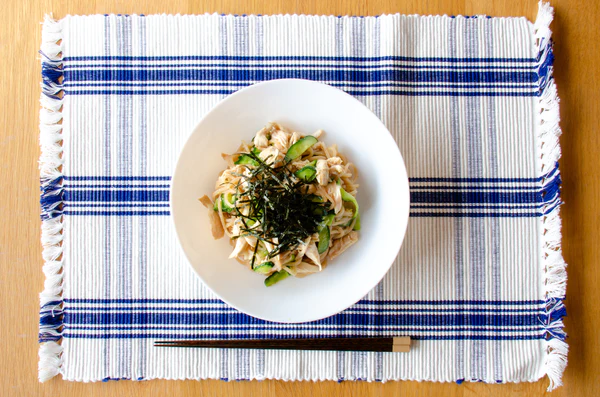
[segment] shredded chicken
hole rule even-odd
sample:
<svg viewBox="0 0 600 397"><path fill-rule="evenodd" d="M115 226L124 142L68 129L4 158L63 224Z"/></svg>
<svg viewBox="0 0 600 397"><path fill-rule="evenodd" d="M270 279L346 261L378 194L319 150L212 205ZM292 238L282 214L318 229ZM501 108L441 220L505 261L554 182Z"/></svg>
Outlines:
<svg viewBox="0 0 600 397"><path fill-rule="evenodd" d="M320 271L321 267L321 262L316 243L313 238L312 240L311 238L311 243L309 243L305 255L315 263L319 268Z"/></svg>
<svg viewBox="0 0 600 397"><path fill-rule="evenodd" d="M230 255L229 254L229 259L236 258L244 249L248 244L246 240L243 238L238 238L235 240L236 242L234 249Z"/></svg>
<svg viewBox="0 0 600 397"><path fill-rule="evenodd" d="M316 131L316 132L312 134L315 138L319 139L324 133L324 130L320 129Z"/></svg>
<svg viewBox="0 0 600 397"><path fill-rule="evenodd" d="M246 241L249 246L253 248L256 246L257 241L256 237L250 236L246 236L244 237L243 237Z"/></svg>
<svg viewBox="0 0 600 397"><path fill-rule="evenodd" d="M283 156L277 148L273 146L269 146L259 154L259 158L263 159L262 160L267 162L267 164L273 164L277 162L283 158Z"/></svg>
<svg viewBox="0 0 600 397"><path fill-rule="evenodd" d="M289 139L290 138L289 134L285 132L280 130L277 130L272 133L270 142L274 145L275 149L276 147L279 151L283 151L283 152L287 151Z"/></svg>
<svg viewBox="0 0 600 397"><path fill-rule="evenodd" d="M326 186L329 182L329 167L326 160L317 160L316 167L316 179L320 186Z"/></svg>
<svg viewBox="0 0 600 397"><path fill-rule="evenodd" d="M213 208L213 202L205 195L199 199L202 204L208 209L208 214L211 227L211 232L214 239L221 239L224 235L224 230L219 216L217 212Z"/></svg>
<svg viewBox="0 0 600 397"><path fill-rule="evenodd" d="M343 201L341 195L341 186L334 182L331 182L327 187L327 191L329 195L333 199L332 206L336 214L340 212L343 206Z"/></svg>
<svg viewBox="0 0 600 397"><path fill-rule="evenodd" d="M327 159L327 164L329 167L329 173L333 175L339 176L343 175L346 171L343 165L342 166L343 162L341 158L336 156L337 157L331 157Z"/></svg>
<svg viewBox="0 0 600 397"><path fill-rule="evenodd" d="M266 128L262 128L256 135L254 139L254 145L259 149L264 149L268 147L269 145L269 140L268 136L269 132Z"/></svg>
<svg viewBox="0 0 600 397"><path fill-rule="evenodd" d="M289 142L289 144L290 146L297 142L301 137L301 135L299 133L295 132L294 131L291 135Z"/></svg>
<svg viewBox="0 0 600 397"><path fill-rule="evenodd" d="M234 165L233 155L227 154L226 153L222 153L221 155L224 160L226 161L228 166L231 167Z"/></svg>
<svg viewBox="0 0 600 397"><path fill-rule="evenodd" d="M347 235L339 239L334 240L329 252L328 256L330 260L334 259L350 247L350 246L358 241L358 234L356 231L352 231Z"/></svg>
<svg viewBox="0 0 600 397"><path fill-rule="evenodd" d="M306 274L315 273L321 271L321 266L318 266L314 264L306 262L302 262L295 268L297 268L297 272L299 275L302 274Z"/></svg>

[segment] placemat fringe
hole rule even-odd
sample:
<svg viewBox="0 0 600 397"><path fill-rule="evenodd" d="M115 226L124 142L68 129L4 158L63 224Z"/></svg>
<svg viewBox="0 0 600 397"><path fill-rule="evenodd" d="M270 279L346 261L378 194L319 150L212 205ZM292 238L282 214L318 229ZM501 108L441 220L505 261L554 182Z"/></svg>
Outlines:
<svg viewBox="0 0 600 397"><path fill-rule="evenodd" d="M561 241L561 231L560 206L556 206L545 216L541 217L541 226L542 262L544 278L543 286L546 299L546 358L544 364L543 373L547 375L549 380L548 392L562 385L562 376L567 364L568 346L564 340L567 336L563 330L564 323L562 319L566 312L563 302L566 292L566 264L562 256ZM550 25L553 19L553 9L549 3L540 2L538 15L534 27L534 36L539 50L538 81L540 92L538 113L539 118L538 135L540 142L541 173L547 172L555 167L561 154L559 143L559 138L561 131L559 124L559 100L555 83L553 77L553 57ZM553 178L546 178L543 182L546 188L546 183L552 183Z"/></svg>
<svg viewBox="0 0 600 397"><path fill-rule="evenodd" d="M40 197L42 226L41 236L44 262L43 271L46 277L44 289L40 294L40 322L39 339L40 343L38 375L41 383L62 372L62 348L59 343L62 337L63 313L62 309L63 225L63 209L64 191L62 185L63 176L62 171L62 78L63 74L61 41L63 36L61 23L53 20L51 16L46 16L43 24L41 49L42 61L42 93L40 99L41 106L40 115L40 140L41 154L39 163L41 179L41 193Z"/></svg>

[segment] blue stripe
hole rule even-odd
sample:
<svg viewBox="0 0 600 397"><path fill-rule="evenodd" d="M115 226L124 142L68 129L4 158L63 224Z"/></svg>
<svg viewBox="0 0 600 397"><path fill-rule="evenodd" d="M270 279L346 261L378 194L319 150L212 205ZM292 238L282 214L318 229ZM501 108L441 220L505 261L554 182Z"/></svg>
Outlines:
<svg viewBox="0 0 600 397"><path fill-rule="evenodd" d="M531 182L540 182L551 177L555 177L558 170L558 162L553 169L544 175L537 177L529 177L521 178L511 177L499 178L495 177L489 178L465 178L443 177L410 177L409 180L411 183L428 182L467 183L508 183ZM95 175L77 176L69 176L67 175L63 177L65 181L171 181L171 176L123 176L99 176Z"/></svg>
<svg viewBox="0 0 600 397"><path fill-rule="evenodd" d="M64 176L64 181L171 181L171 176Z"/></svg>
<svg viewBox="0 0 600 397"><path fill-rule="evenodd" d="M455 296L459 298L464 298L464 264L463 241L463 219L458 217L453 219L454 229L454 237L455 241L454 256L455 267L454 271L455 277ZM450 98L450 115L451 119L450 128L450 132L452 155L452 159L451 168L453 177L458 178L462 178L462 172L461 161L463 157L461 154L459 127L458 102L457 98ZM456 356L455 359L455 370L458 371L454 378L463 378L465 348L461 339L455 345ZM449 50L451 54L456 54L456 23L450 23L448 29Z"/></svg>
<svg viewBox="0 0 600 397"><path fill-rule="evenodd" d="M132 218L125 217L117 219L118 237L115 251L119 265L116 270L117 280L116 295L127 297L132 297L133 269L134 260L132 256L133 241L132 228L134 222ZM128 97L118 98L118 110L117 114L119 129L117 144L117 168L120 175L131 175L132 171L133 133L133 97ZM116 373L120 374L125 377L131 377L131 368L133 361L131 356L132 350L131 342L127 341L116 345L117 364ZM131 52L131 19L123 19L117 24L118 34L122 39L117 46L120 54L128 56Z"/></svg>
<svg viewBox="0 0 600 397"><path fill-rule="evenodd" d="M544 317L544 314L516 314L508 316L501 314L467 314L463 313L449 314L397 314L347 314L343 312L329 318L312 322L307 324L337 325L344 326L367 324L378 326L429 326L433 327L448 326L493 326L497 327L510 326L539 326ZM190 324L196 324L204 326L226 324L246 325L251 324L272 324L271 322L251 317L241 313L146 313L76 313L65 310L64 317L64 324L152 324L157 325Z"/></svg>
<svg viewBox="0 0 600 397"><path fill-rule="evenodd" d="M420 218L473 218L529 218L540 217L548 214L554 210L560 203L556 204L543 212L522 212L518 213L508 212L419 212L411 211L409 216ZM135 211L127 210L100 211L88 210L73 211L68 209L63 211L64 215L77 216L140 216L168 216L172 214L168 211L143 211L139 210ZM168 205L162 206L157 207L168 207Z"/></svg>
<svg viewBox="0 0 600 397"><path fill-rule="evenodd" d="M118 202L141 201L148 201L169 202L169 190L89 190L91 191L71 189L65 192L65 201L70 202L98 202Z"/></svg>
<svg viewBox="0 0 600 397"><path fill-rule="evenodd" d="M492 298L497 299L500 295L500 274L501 270L500 263L500 228L498 218L493 218L490 223L489 231L492 245L490 254L491 258ZM497 177L498 173L498 147L496 127L496 106L494 98L489 97L487 103L489 110L487 114L488 151L489 155L489 171L492 177ZM502 379L502 362L501 347L499 341L493 342L493 352L494 380ZM492 54L494 47L492 24L488 22L484 24L486 50L487 54Z"/></svg>
<svg viewBox="0 0 600 397"><path fill-rule="evenodd" d="M495 218L521 218L536 217L540 217L545 214L537 212L529 213L491 213L459 212L446 213L444 212L410 212L410 217L442 217L465 218L482 218L486 217Z"/></svg>
<svg viewBox="0 0 600 397"><path fill-rule="evenodd" d="M135 203L131 204L125 203L83 203L85 204L79 203L68 203L65 205L69 207L84 208L117 208L124 207L128 208L131 207L142 207L146 208L161 207L168 207L171 205L167 203Z"/></svg>
<svg viewBox="0 0 600 397"><path fill-rule="evenodd" d="M453 84L449 83L439 84L399 83L385 82L387 83L371 83L367 82L363 83L346 82L340 83L333 83L325 82L331 86L341 88L360 88L364 89L379 88L417 88L421 89L436 88L463 89L481 89L510 88L524 90L537 91L535 84L517 83L491 83L469 84ZM101 83L97 82L79 81L73 82L66 82L64 87L72 87L75 89L81 87L182 87L190 86L211 87L226 87L232 90L246 87L252 84L247 82L236 83L234 82L206 82L202 81L178 82L146 82L148 81L136 82L122 81Z"/></svg>
<svg viewBox="0 0 600 397"><path fill-rule="evenodd" d="M391 326L373 327L367 329L361 326L355 326L351 327L343 326L321 327L317 328L304 326L284 327L279 326L259 327L235 326L231 327L223 325L217 325L210 328L211 331L224 331L228 330L233 331L282 331L286 332L311 331L315 333L337 331L345 333L354 331L358 334L365 334L375 332L422 332L431 331L432 333L453 332L463 333L472 332L520 333L531 332L542 332L546 329L542 326L519 327L518 329L506 329L495 327L475 327L471 328L451 327L436 328L435 330L427 330L411 327L395 327ZM92 327L84 325L79 325L65 324L65 331L105 331L109 332L113 331L148 331L153 330L189 332L198 331L194 328L183 328L180 326L150 326L145 324L126 326L128 325L113 327L109 326L97 327ZM222 335L220 339L227 338L227 335ZM254 335L255 339L261 336Z"/></svg>
<svg viewBox="0 0 600 397"><path fill-rule="evenodd" d="M218 55L214 56L208 55L187 55L183 56L73 56L64 58L65 63L76 61L131 61L135 60L142 61L175 61L198 60L252 61L340 61L363 62L397 61L420 62L444 62L455 63L459 62L470 63L506 63L510 62L521 63L536 63L536 58L529 58L475 57L471 58L463 57L417 57L395 56L362 57L350 56L236 56Z"/></svg>
<svg viewBox="0 0 600 397"><path fill-rule="evenodd" d="M101 211L68 211L64 211L64 215L74 216L78 215L89 216L153 216L169 216L171 212L167 211L121 211L117 212Z"/></svg>
<svg viewBox="0 0 600 397"><path fill-rule="evenodd" d="M345 309L348 311L363 313L389 313L393 312L422 313L436 312L441 313L454 313L456 312L465 313L540 313L544 311L540 306L533 306L529 309L501 308L430 308L423 309L421 308L388 308L375 306L371 308L353 308ZM213 307L183 307L149 306L121 307L106 307L80 306L76 307L66 306L64 311L75 312L89 311L92 312L106 312L108 313L116 311L139 312L159 311L180 312L190 312L217 311L225 313L230 312L238 312L235 308L229 306Z"/></svg>
<svg viewBox="0 0 600 397"><path fill-rule="evenodd" d="M426 203L485 204L527 204L553 201L551 195L542 196L542 192L494 192L484 191L480 192L458 191L427 192L417 191L410 191L411 203ZM96 190L70 189L65 192L65 201L70 202L119 202L140 201L169 202L169 190Z"/></svg>
<svg viewBox="0 0 600 397"><path fill-rule="evenodd" d="M518 190L526 190L530 191L535 190L540 190L540 186L475 186L466 186L434 185L436 186L428 185L413 185L409 187L412 190Z"/></svg>
<svg viewBox="0 0 600 397"><path fill-rule="evenodd" d="M146 189L157 188L166 188L166 189L170 188L170 184L159 184L155 185L147 184L132 184L126 185L104 184L91 185L85 184L78 184L76 185L66 184L62 187L70 189L79 189L83 188L88 189L104 188L105 189L109 188L113 189L117 188L124 189L138 189L142 188Z"/></svg>
<svg viewBox="0 0 600 397"><path fill-rule="evenodd" d="M423 91L419 92L411 91L392 90L382 91L354 91L344 90L347 93L354 96L374 96L387 95L410 96L440 96L463 97L475 97L479 96L492 97L529 97L538 96L539 92L497 92L485 91L471 92L449 91ZM65 94L72 95L229 95L234 93L238 90L135 90L82 90L74 91L64 90Z"/></svg>
<svg viewBox="0 0 600 397"><path fill-rule="evenodd" d="M466 191L460 192L451 192L447 191L439 192L430 192L410 191L410 197L411 203L466 203L470 204L481 203L487 204L492 203L536 203L544 200L540 192L470 192Z"/></svg>
<svg viewBox="0 0 600 397"><path fill-rule="evenodd" d="M480 237L486 238L485 225L480 217L470 217L468 231L469 266L471 271L470 290L472 298L480 299L485 297L485 280L486 276L485 245L480 243ZM468 98L465 102L465 114L467 146L467 163L468 175L475 177L483 177L483 155L480 106L481 102L480 98ZM485 378L485 367L487 351L483 342L475 340L472 345L471 378ZM479 36L478 24L473 20L468 20L464 29L465 49L468 56L479 56L478 46Z"/></svg>
<svg viewBox="0 0 600 397"><path fill-rule="evenodd" d="M542 207L547 204L541 203L535 204L531 204L509 205L501 203L502 204L486 205L456 205L452 204L442 205L410 205L410 209L480 209L501 210L516 209L514 210L536 209Z"/></svg>
<svg viewBox="0 0 600 397"><path fill-rule="evenodd" d="M174 70L184 68L196 68L200 69L213 68L226 68L238 70L247 69L287 68L302 69L311 68L328 69L346 69L350 70L355 69L371 70L382 69L395 69L399 70L408 69L458 70L462 69L469 70L519 70L524 71L533 70L537 70L537 65L533 64L527 65L516 65L510 66L490 65L478 66L469 64L465 65L455 65L451 64L441 65L380 64L364 65L343 63L335 61L336 63L321 64L317 63L310 64L286 63L257 63L253 64L231 63L198 63L194 64L186 63L164 64L156 64L146 63L142 64L114 63L103 63L71 65L66 63L64 67L65 71L70 70L87 70L100 69L104 70L119 69L133 69L146 70L159 69Z"/></svg>
<svg viewBox="0 0 600 397"><path fill-rule="evenodd" d="M453 185L413 185L409 188L413 190L541 190L541 186L493 186L479 185L475 186ZM143 188L169 188L172 186L168 184L91 184L65 184L61 187L72 189L80 189L84 188L88 189L103 188L138 189ZM546 184L548 186L554 183L560 184L560 175L554 176L555 180ZM410 178L408 183L417 183L423 181L415 180L421 178ZM56 190L59 186L58 185L46 189ZM540 182L538 181L510 181L513 182ZM493 182L489 180L485 180L485 182Z"/></svg>
<svg viewBox="0 0 600 397"><path fill-rule="evenodd" d="M364 299L357 302L356 305L452 305L494 306L534 305L543 305L547 302L543 300L378 300ZM63 302L77 304L81 303L104 304L120 304L143 303L206 304L218 304L227 305L219 299L187 299L153 298L132 298L128 299L120 298L111 299L97 298L66 298Z"/></svg>
<svg viewBox="0 0 600 397"><path fill-rule="evenodd" d="M414 71L392 70L373 71L299 70L233 70L229 68L224 68L220 70L198 69L170 70L89 70L65 71L65 80L70 81L175 81L187 80L250 82L290 78L298 78L322 81L382 82L386 81L407 82L492 83L496 82L507 83L536 83L538 75L534 72L500 71L491 72L487 71Z"/></svg>
<svg viewBox="0 0 600 397"><path fill-rule="evenodd" d="M496 207L488 206L469 206L453 205L443 206L411 205L410 210L429 209L452 209L459 210L459 212L410 212L410 217L458 217L462 218L467 217L471 218L488 217L494 218L503 217L513 218L532 217L538 217L546 215L550 213L557 207L563 203L559 199L556 202L542 212L470 212L460 211L480 208L484 209L505 211L511 209L523 210L524 209L534 209L548 205L544 203L530 207L521 207L501 205ZM71 215L110 216L128 216L157 215L166 216L170 215L170 211L146 211L138 210L134 211L129 209L135 207L152 209L153 208L168 208L170 204L152 203L137 204L117 203L89 204L76 204L68 203L60 214ZM70 207L83 208L107 208L103 211L95 210L69 210Z"/></svg>
<svg viewBox="0 0 600 397"><path fill-rule="evenodd" d="M219 333L211 334L174 334L170 333L156 334L120 334L116 335L108 334L92 334L65 332L63 338L82 339L191 339L223 339L224 335ZM425 335L419 336L411 335L411 339L416 340L534 340L545 339L544 334L536 335L483 335L475 334L473 335ZM245 333L231 334L225 336L229 339L257 339L257 335L249 335ZM266 334L259 335L261 339L283 339L282 335L264 333Z"/></svg>
<svg viewBox="0 0 600 397"><path fill-rule="evenodd" d="M111 280L112 282L111 265L112 260L111 233L111 220L107 218L104 221L104 241L103 260L104 280L103 290L105 297L111 296L112 291ZM112 172L111 167L112 160L111 147L111 137L114 133L111 126L111 113L112 109L111 102L111 98L106 97L104 100L104 108L102 109L104 113L104 146L103 150L104 158L104 173L109 176ZM104 50L105 54L111 54L110 33L110 20L106 17L104 25ZM104 373L109 373L110 367L111 347L110 343L105 342L102 347L103 349L103 355Z"/></svg>
<svg viewBox="0 0 600 397"><path fill-rule="evenodd" d="M137 295L143 297L147 296L147 269L148 265L147 261L148 255L148 238L147 236L149 232L147 226L148 222L146 218L141 217L139 221L139 230L138 234L139 242L139 250L140 254L138 267L139 271L139 278ZM147 120L147 98L140 96L139 125L139 170L140 174L145 176L147 172L147 145L148 141ZM145 340L140 342L139 357L139 372L142 377L146 377L147 355L147 345ZM146 20L141 18L140 23L139 35L140 49L142 54L146 54Z"/></svg>
<svg viewBox="0 0 600 397"><path fill-rule="evenodd" d="M546 215L551 211L547 211L543 213L539 212L523 213L496 213L484 212L480 213L472 212L454 212L450 213L440 212L410 212L410 217L443 217L466 218L522 218L527 218L540 217ZM170 216L170 211L85 211L75 211L65 210L62 214L70 216L146 216Z"/></svg>

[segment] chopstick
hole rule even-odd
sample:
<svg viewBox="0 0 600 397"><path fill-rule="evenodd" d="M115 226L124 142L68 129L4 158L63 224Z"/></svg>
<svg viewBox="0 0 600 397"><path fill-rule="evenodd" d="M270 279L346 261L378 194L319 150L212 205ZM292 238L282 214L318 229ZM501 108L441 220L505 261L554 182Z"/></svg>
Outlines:
<svg viewBox="0 0 600 397"><path fill-rule="evenodd" d="M387 338L326 338L304 339L250 340L191 340L157 341L153 342L155 347L177 347L202 348L257 349L298 350L339 351L359 351L382 352L410 352L411 337L389 337Z"/></svg>

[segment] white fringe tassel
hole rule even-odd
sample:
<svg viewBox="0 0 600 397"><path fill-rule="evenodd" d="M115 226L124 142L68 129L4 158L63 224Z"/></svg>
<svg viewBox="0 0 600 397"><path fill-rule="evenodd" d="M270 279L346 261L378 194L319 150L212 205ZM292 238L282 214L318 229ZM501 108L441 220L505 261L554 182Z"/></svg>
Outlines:
<svg viewBox="0 0 600 397"><path fill-rule="evenodd" d="M568 345L563 339L565 335L562 330L563 324L564 306L562 302L566 293L566 284L567 280L566 265L562 255L561 244L561 223L558 206L548 214L541 218L542 243L542 259L544 275L544 291L546 300L556 303L548 305L547 311L548 319L546 326L551 339L546 341L546 357L541 376L547 375L549 380L549 386L547 390L551 391L562 385L562 376L567 364ZM561 154L558 137L562 134L559 125L559 100L555 83L552 77L552 66L550 65L545 77L541 76L539 81L540 87L545 84L544 90L540 95L538 113L539 117L538 136L540 143L541 174L549 173L555 166ZM540 2L537 19L534 25L534 35L540 56L539 64L541 69L546 62L551 48L551 35L550 24L553 18L553 9L549 4Z"/></svg>
<svg viewBox="0 0 600 397"><path fill-rule="evenodd" d="M41 46L43 75L40 117L40 140L41 154L39 163L42 187L41 203L42 209L42 240L44 264L43 269L46 279L43 290L40 294L40 303L41 307L39 365L38 370L39 381L43 382L62 372L62 346L56 342L60 340L62 323L62 283L63 251L62 244L63 218L60 207L62 203L62 173L60 168L62 164L62 115L61 110L63 101L59 96L62 89L62 82L57 82L57 76L62 75L62 48L59 42L62 38L62 26L60 21L55 21L47 15L43 24Z"/></svg>

